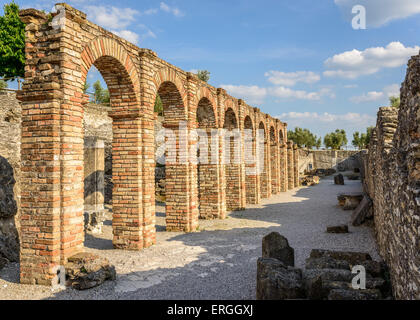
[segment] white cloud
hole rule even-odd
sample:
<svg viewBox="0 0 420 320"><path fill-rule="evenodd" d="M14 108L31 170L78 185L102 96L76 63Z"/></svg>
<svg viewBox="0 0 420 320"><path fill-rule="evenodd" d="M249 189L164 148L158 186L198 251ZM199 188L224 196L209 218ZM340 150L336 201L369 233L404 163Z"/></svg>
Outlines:
<svg viewBox="0 0 420 320"><path fill-rule="evenodd" d="M291 112L287 113L284 113L277 117L284 120L291 120L295 119L300 120L305 120L305 119L316 122L324 122L329 123L339 121L349 121L364 122L368 121L375 120L375 117L365 114L354 113L338 114L332 114L327 112L323 113L311 112Z"/></svg>
<svg viewBox="0 0 420 320"><path fill-rule="evenodd" d="M134 44L136 44L139 42L139 38L140 38L138 34L133 32L129 30L125 30L117 31L113 30L115 31L111 31L115 34Z"/></svg>
<svg viewBox="0 0 420 320"><path fill-rule="evenodd" d="M328 70L324 72L324 76L331 77L337 77L353 79L363 75L370 75L376 73L382 69L399 67L407 63L407 62L410 57L419 53L420 48L419 46L411 47L405 47L401 42L391 42L385 47L373 47L360 51L356 49L335 55L327 59L324 63L325 66Z"/></svg>
<svg viewBox="0 0 420 320"><path fill-rule="evenodd" d="M318 91L313 92L309 92L302 90L295 90L282 86L265 88L257 86L235 85L229 85L223 84L219 86L225 89L233 96L244 99L246 101L251 104L261 104L267 96L270 96L282 99L290 99L307 100L316 101L321 100L322 97L328 97L332 99L336 97L330 88L322 88Z"/></svg>
<svg viewBox="0 0 420 320"><path fill-rule="evenodd" d="M268 81L276 85L287 86L294 86L296 83L301 82L309 84L312 84L320 81L320 75L316 73L308 71L304 71L290 72L289 73L278 71L270 71L265 73L265 76L268 77Z"/></svg>
<svg viewBox="0 0 420 320"><path fill-rule="evenodd" d="M184 14L182 11L175 7L171 7L165 3L163 2L161 2L160 5L160 9L165 12L170 13L177 17L181 17L185 15Z"/></svg>
<svg viewBox="0 0 420 320"><path fill-rule="evenodd" d="M367 25L373 27L379 27L388 23L394 20L403 19L420 13L420 1L416 0L334 0L335 4L340 8L348 20L352 20L352 8L356 5L363 5L366 9Z"/></svg>
<svg viewBox="0 0 420 320"><path fill-rule="evenodd" d="M382 90L384 91L372 91L365 94L363 94L359 96L355 96L350 98L350 101L354 103L359 103L368 102L379 101L392 96L399 96L400 94L400 86L397 84L394 84L387 86Z"/></svg>
<svg viewBox="0 0 420 320"><path fill-rule="evenodd" d="M105 28L120 30L127 28L129 24L135 20L136 15L140 15L140 12L134 9L128 8L119 8L112 6L86 6L85 9L87 12L88 18L92 20L99 25Z"/></svg>
<svg viewBox="0 0 420 320"><path fill-rule="evenodd" d="M268 88L268 93L273 96L284 99L288 99L311 100L320 100L323 96L327 96L331 98L335 98L335 94L328 88L324 88L318 91L314 92L309 92L302 90L295 90L283 86Z"/></svg>
<svg viewBox="0 0 420 320"><path fill-rule="evenodd" d="M267 93L267 89L258 87L259 86L249 86L241 85L237 86L233 85L221 85L220 87L224 88L230 94L235 97L244 99L247 103L252 104L259 104L263 103L265 97L266 97Z"/></svg>

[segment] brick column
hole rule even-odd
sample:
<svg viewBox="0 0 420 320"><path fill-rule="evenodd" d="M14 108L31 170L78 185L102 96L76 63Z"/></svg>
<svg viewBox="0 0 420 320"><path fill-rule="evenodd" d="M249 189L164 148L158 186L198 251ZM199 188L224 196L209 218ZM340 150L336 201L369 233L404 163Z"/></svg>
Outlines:
<svg viewBox="0 0 420 320"><path fill-rule="evenodd" d="M97 137L85 137L84 150L84 204L85 226L85 230L95 233L101 233L102 231L103 221L105 220L104 199L104 174L105 164L104 141L96 138Z"/></svg>
<svg viewBox="0 0 420 320"><path fill-rule="evenodd" d="M197 165L190 162L190 139L189 139L191 127L171 127L176 136L177 140L176 149L177 157L173 159L166 157L166 183L165 187L166 201L166 231L175 231L192 232L197 230L198 226L198 218L199 214L198 209L197 180Z"/></svg>
<svg viewBox="0 0 420 320"><path fill-rule="evenodd" d="M84 237L83 226L83 120L82 93L75 93L70 83L73 75L77 73L77 65L72 62L70 55L76 55L71 44L65 42L62 33L52 29L47 23L47 16L42 12L32 9L20 11L21 20L26 24L26 53L25 82L19 96L22 102L22 146L21 150L22 164L21 225L21 246L20 279L21 283L51 285L56 281L56 268L66 263L68 257L82 250ZM66 24L77 30L78 24L73 25L68 18Z"/></svg>
<svg viewBox="0 0 420 320"><path fill-rule="evenodd" d="M245 185L243 177L244 173L244 164L241 151L242 145L235 151L235 146L233 141L233 137L224 139L224 153L230 153L230 157L225 159L229 159L225 163L226 185L226 206L228 211L243 210L245 207ZM241 136L239 129L234 129L234 130L225 132L227 136L231 133ZM240 141L240 138L237 140Z"/></svg>
<svg viewBox="0 0 420 320"><path fill-rule="evenodd" d="M288 190L294 189L294 157L293 146L293 142L289 141L287 143L287 158L288 178Z"/></svg>
<svg viewBox="0 0 420 320"><path fill-rule="evenodd" d="M299 179L299 150L297 145L294 145L293 151L294 167L294 185L295 187L299 187L300 184Z"/></svg>
<svg viewBox="0 0 420 320"><path fill-rule="evenodd" d="M287 144L284 143L280 145L280 161L281 181L281 192L286 192L288 189L288 181L287 154Z"/></svg>

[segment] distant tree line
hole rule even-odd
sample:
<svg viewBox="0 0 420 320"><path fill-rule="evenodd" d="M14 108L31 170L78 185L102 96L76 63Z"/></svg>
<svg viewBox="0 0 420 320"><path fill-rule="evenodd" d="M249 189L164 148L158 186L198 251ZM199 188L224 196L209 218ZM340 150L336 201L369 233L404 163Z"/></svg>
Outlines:
<svg viewBox="0 0 420 320"><path fill-rule="evenodd" d="M321 143L322 139L313 134L310 130L297 127L293 130L288 130L288 140L292 141L300 147L311 149L315 148L320 150L322 142ZM332 132L325 135L323 139L324 146L329 149L340 150L348 144L348 141L345 129L337 129ZM366 133L355 132L353 135L352 145L360 150L367 148L369 144L372 131L375 127L369 127L366 129Z"/></svg>

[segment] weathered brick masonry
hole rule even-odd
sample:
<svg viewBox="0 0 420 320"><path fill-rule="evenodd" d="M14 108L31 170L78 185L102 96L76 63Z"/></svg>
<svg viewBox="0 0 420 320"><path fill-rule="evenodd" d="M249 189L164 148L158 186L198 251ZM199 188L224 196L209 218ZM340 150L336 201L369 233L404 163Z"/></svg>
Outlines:
<svg viewBox="0 0 420 320"><path fill-rule="evenodd" d="M260 199L296 186L294 169L297 165L292 142L287 141L286 124L227 94L225 90L214 88L193 75L163 61L153 51L140 48L88 21L85 14L63 3L65 11L62 27L54 28L45 13L32 9L22 10L20 15L26 26L26 53L25 82L19 96L22 103L22 156L21 231L21 283L51 284L56 274L55 268L66 263L69 257L83 250L84 164L83 118L86 99L82 91L88 71L93 65L100 71L110 91L113 138L112 149L113 199L113 243L115 248L138 250L155 244L155 161L154 102L158 93L164 106L164 127L173 130L176 138L176 153L166 154L166 210L167 230L191 232L197 230L199 218L225 218L227 210L245 209L246 203L258 203ZM192 159L197 149L193 147L197 140L191 138L193 131L198 128L220 132L223 127L231 132L231 136L216 135L216 160L207 165L197 165ZM245 163L245 152L256 155L256 128L261 129L265 140L263 157L258 156L255 164ZM253 131L252 143L245 142L244 128ZM252 172L253 167L259 168L264 165L263 173ZM240 135L239 145L235 146L233 135ZM227 155L238 162L225 162ZM287 143L287 159L284 145Z"/></svg>
<svg viewBox="0 0 420 320"><path fill-rule="evenodd" d="M380 253L390 267L391 278L395 297L399 299L420 299L420 124L420 56L415 56L409 61L407 75L401 90L401 103L400 108L384 107L379 109L376 127L373 131L368 153L364 158L364 168L365 172L364 187L374 203L374 216L376 236Z"/></svg>

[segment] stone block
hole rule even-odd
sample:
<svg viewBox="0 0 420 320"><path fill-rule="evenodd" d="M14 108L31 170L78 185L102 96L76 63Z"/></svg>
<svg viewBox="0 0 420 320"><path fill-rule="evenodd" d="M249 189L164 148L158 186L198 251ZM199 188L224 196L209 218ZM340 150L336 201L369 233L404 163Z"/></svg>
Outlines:
<svg viewBox="0 0 420 320"><path fill-rule="evenodd" d="M256 296L257 300L274 300L297 299L301 299L305 297L305 293L302 281L302 272L300 269L284 265L282 262L276 259L268 258L259 258L257 262L257 292Z"/></svg>
<svg viewBox="0 0 420 320"><path fill-rule="evenodd" d="M341 225L337 226L327 226L327 233L349 233L348 226L346 225Z"/></svg>
<svg viewBox="0 0 420 320"><path fill-rule="evenodd" d="M351 222L353 226L359 226L368 218L372 217L373 214L372 201L369 197L365 195L362 200L354 211L351 218Z"/></svg>
<svg viewBox="0 0 420 320"><path fill-rule="evenodd" d="M337 185L344 185L344 176L341 174L337 174L339 175L334 176L334 183Z"/></svg>
<svg viewBox="0 0 420 320"><path fill-rule="evenodd" d="M288 240L277 232L272 232L264 237L262 241L262 258L272 258L280 260L283 263L288 266L294 266L294 249L289 246Z"/></svg>
<svg viewBox="0 0 420 320"><path fill-rule="evenodd" d="M84 290L99 286L107 280L116 280L116 272L114 266L110 265L109 261L105 258L103 258L91 253L79 253L69 258L68 263L64 266L66 271L66 284L77 290Z"/></svg>

